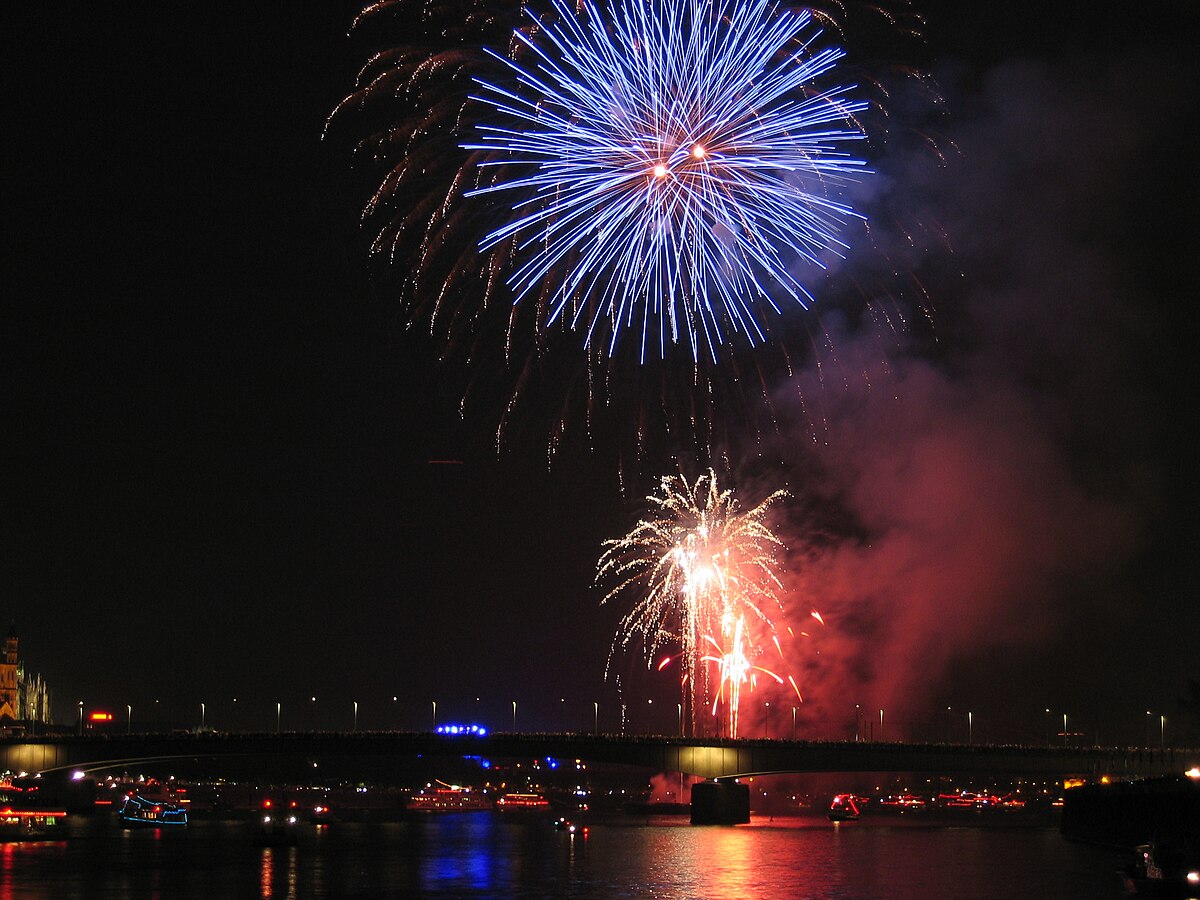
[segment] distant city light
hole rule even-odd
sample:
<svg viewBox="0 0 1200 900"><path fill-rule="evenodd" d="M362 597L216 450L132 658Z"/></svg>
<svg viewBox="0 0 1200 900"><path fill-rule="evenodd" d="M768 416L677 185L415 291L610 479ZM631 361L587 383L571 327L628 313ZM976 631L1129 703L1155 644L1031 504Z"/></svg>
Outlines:
<svg viewBox="0 0 1200 900"><path fill-rule="evenodd" d="M438 734L483 736L488 733L486 727L474 724L469 725L451 724L438 725L434 732Z"/></svg>

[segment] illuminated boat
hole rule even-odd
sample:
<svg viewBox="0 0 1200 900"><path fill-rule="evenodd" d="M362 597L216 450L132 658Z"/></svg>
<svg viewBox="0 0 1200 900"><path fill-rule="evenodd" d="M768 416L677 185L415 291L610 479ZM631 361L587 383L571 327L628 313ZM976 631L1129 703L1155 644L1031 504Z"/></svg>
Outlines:
<svg viewBox="0 0 1200 900"><path fill-rule="evenodd" d="M257 829L253 841L254 846L263 847L284 847L298 845L298 819L294 802L290 808L276 809L271 800L267 798L264 802Z"/></svg>
<svg viewBox="0 0 1200 900"><path fill-rule="evenodd" d="M464 812L486 810L493 808L491 800L484 792L454 785L445 785L437 787L428 786L410 797L406 804L406 810L418 812Z"/></svg>
<svg viewBox="0 0 1200 900"><path fill-rule="evenodd" d="M0 809L0 842L59 840L67 815L65 810L37 809L16 809L6 806Z"/></svg>
<svg viewBox="0 0 1200 900"><path fill-rule="evenodd" d="M827 817L832 821L853 821L859 819L862 808L866 802L866 798L848 793L834 795Z"/></svg>
<svg viewBox="0 0 1200 900"><path fill-rule="evenodd" d="M924 809L927 805L926 799L920 796L909 793L905 793L897 795L890 795L879 800L879 806L891 809L904 811L902 810Z"/></svg>
<svg viewBox="0 0 1200 900"><path fill-rule="evenodd" d="M571 834L588 834L589 830L588 826L576 823L564 817L558 817L552 824L555 830L565 832Z"/></svg>
<svg viewBox="0 0 1200 900"><path fill-rule="evenodd" d="M1160 833L1154 842L1137 846L1135 850L1135 861L1120 872L1127 893L1144 896L1190 898L1200 896L1200 835L1193 833Z"/></svg>
<svg viewBox="0 0 1200 900"><path fill-rule="evenodd" d="M165 800L147 798L135 793L131 793L126 795L117 813L120 823L127 827L182 827L188 825L188 814L184 807Z"/></svg>
<svg viewBox="0 0 1200 900"><path fill-rule="evenodd" d="M549 810L550 805L547 799L541 794L525 793L506 793L497 800L495 806L498 811L507 812L519 811L526 812L539 812Z"/></svg>

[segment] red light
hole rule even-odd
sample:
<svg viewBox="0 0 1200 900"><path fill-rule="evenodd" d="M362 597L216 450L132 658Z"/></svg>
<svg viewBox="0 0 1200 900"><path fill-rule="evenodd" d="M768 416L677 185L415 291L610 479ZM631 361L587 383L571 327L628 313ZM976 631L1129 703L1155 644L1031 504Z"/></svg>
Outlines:
<svg viewBox="0 0 1200 900"><path fill-rule="evenodd" d="M111 721L113 717L112 713L100 712L94 712L90 714L90 720L96 722L107 721Z"/></svg>

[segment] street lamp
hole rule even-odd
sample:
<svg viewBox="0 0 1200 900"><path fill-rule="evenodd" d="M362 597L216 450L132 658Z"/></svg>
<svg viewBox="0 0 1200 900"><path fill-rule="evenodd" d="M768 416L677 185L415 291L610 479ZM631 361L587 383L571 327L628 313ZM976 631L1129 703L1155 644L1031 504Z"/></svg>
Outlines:
<svg viewBox="0 0 1200 900"><path fill-rule="evenodd" d="M682 714L682 702L677 703L677 727L679 736L683 737Z"/></svg>
<svg viewBox="0 0 1200 900"><path fill-rule="evenodd" d="M1068 734L1067 725L1067 715L1064 711L1063 716L1063 742L1065 747L1068 743L1067 732Z"/></svg>
<svg viewBox="0 0 1200 900"><path fill-rule="evenodd" d="M860 705L855 703L855 743L860 740L859 733L860 735Z"/></svg>
<svg viewBox="0 0 1200 900"><path fill-rule="evenodd" d="M884 742L884 709L881 708L879 711L880 715L880 734L879 738L880 742Z"/></svg>
<svg viewBox="0 0 1200 900"><path fill-rule="evenodd" d="M598 735L598 701L593 701L594 713L594 733Z"/></svg>
<svg viewBox="0 0 1200 900"><path fill-rule="evenodd" d="M796 729L797 713L797 709L794 705L791 710L792 712L792 741L794 742L796 739Z"/></svg>
<svg viewBox="0 0 1200 900"><path fill-rule="evenodd" d="M1050 709L1046 707L1044 721L1045 729L1045 735L1046 745L1050 747L1049 719Z"/></svg>
<svg viewBox="0 0 1200 900"><path fill-rule="evenodd" d="M512 703L512 732L515 734L517 730L517 701L513 700Z"/></svg>
<svg viewBox="0 0 1200 900"><path fill-rule="evenodd" d="M205 703L201 702L200 705L201 716L200 725L200 730L203 731L205 726L205 718L206 710Z"/></svg>
<svg viewBox="0 0 1200 900"><path fill-rule="evenodd" d="M127 734L131 734L131 704L127 704Z"/></svg>
<svg viewBox="0 0 1200 900"><path fill-rule="evenodd" d="M1160 715L1160 753L1165 749L1165 715Z"/></svg>
<svg viewBox="0 0 1200 900"><path fill-rule="evenodd" d="M84 723L84 701L78 701L79 713L79 735L82 736Z"/></svg>
<svg viewBox="0 0 1200 900"><path fill-rule="evenodd" d="M768 729L769 709L770 705L769 701L764 701L764 716L763 727L764 725L763 736L765 740L768 735Z"/></svg>
<svg viewBox="0 0 1200 900"><path fill-rule="evenodd" d="M358 709L359 706L358 701L353 701L353 710L354 714L353 719L353 731L357 733Z"/></svg>
<svg viewBox="0 0 1200 900"><path fill-rule="evenodd" d="M971 744L973 743L973 714L970 710L968 713L968 743Z"/></svg>
<svg viewBox="0 0 1200 900"><path fill-rule="evenodd" d="M436 701L431 701L432 705L432 730L436 732L437 710L437 705Z"/></svg>
<svg viewBox="0 0 1200 900"><path fill-rule="evenodd" d="M1152 714L1150 710L1147 710L1145 714L1146 715L1145 724L1145 741L1144 746L1149 748L1150 744L1150 736L1151 720Z"/></svg>
<svg viewBox="0 0 1200 900"><path fill-rule="evenodd" d="M276 728L276 732L278 735L280 731L281 713L281 702L277 702L277 715Z"/></svg>

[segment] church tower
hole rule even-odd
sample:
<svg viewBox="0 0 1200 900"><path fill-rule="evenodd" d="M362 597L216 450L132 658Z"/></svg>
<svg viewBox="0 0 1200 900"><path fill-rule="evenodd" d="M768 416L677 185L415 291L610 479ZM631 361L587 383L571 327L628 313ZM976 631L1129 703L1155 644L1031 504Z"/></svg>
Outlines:
<svg viewBox="0 0 1200 900"><path fill-rule="evenodd" d="M14 622L10 627L6 641L3 661L0 665L0 722L7 720L18 721L18 640Z"/></svg>

